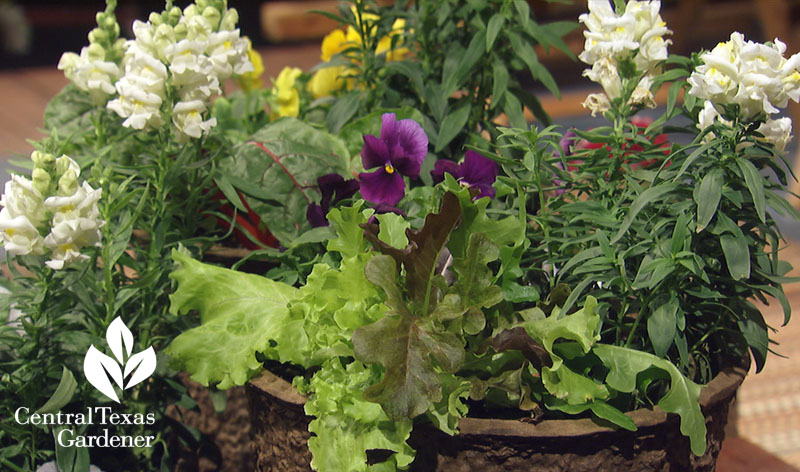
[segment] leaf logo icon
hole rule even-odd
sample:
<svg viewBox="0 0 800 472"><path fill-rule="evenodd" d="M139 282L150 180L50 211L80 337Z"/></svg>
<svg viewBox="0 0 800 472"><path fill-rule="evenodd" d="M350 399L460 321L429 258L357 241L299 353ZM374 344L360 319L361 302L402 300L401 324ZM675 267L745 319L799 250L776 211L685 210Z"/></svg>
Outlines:
<svg viewBox="0 0 800 472"><path fill-rule="evenodd" d="M99 391L113 401L121 403L112 382L122 390L128 389L150 377L156 368L156 355L152 346L138 353L131 355L134 342L132 333L119 316L112 321L106 332L106 339L114 357L110 357L91 345L84 359L84 372L88 381Z"/></svg>

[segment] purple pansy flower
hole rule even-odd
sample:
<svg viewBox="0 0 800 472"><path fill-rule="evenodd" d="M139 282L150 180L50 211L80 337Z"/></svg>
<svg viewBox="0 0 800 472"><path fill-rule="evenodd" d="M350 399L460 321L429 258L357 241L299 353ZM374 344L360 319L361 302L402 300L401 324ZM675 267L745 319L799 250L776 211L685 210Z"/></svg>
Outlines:
<svg viewBox="0 0 800 472"><path fill-rule="evenodd" d="M410 119L397 120L394 113L382 114L382 125L379 138L372 135L364 135L364 145L361 152L363 168L367 170L377 168L375 171L359 175L361 193L364 199L373 203L395 206L404 195L405 187L403 175L413 178L417 178L428 147L428 139L420 124Z"/></svg>
<svg viewBox="0 0 800 472"><path fill-rule="evenodd" d="M434 182L438 183L444 180L444 173L448 173L452 175L460 182L476 188L480 190L479 195L475 198L487 197L494 198L496 191L493 186L498 174L498 165L493 161L472 150L466 151L464 161L460 164L447 160L440 160L436 162L434 168L431 173Z"/></svg>
<svg viewBox="0 0 800 472"><path fill-rule="evenodd" d="M340 174L327 174L316 179L321 193L321 199L319 204L313 203L309 204L307 210L307 219L312 227L329 226L326 216L331 206L346 198L353 196L359 190L359 183L355 179L345 180Z"/></svg>

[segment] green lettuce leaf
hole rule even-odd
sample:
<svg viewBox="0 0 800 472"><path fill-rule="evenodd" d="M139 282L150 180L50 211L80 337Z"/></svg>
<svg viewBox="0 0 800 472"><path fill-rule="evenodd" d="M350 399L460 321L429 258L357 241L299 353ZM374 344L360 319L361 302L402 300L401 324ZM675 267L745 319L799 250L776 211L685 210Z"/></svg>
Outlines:
<svg viewBox="0 0 800 472"><path fill-rule="evenodd" d="M698 456L702 456L706 449L706 431L705 420L699 405L699 399L701 386L684 377L678 369L671 363L652 354L623 347L601 344L595 344L593 351L610 370L606 378L606 382L609 387L621 392L632 392L636 387L636 378L638 374L652 367L665 371L669 376L671 381L669 392L659 400L658 405L664 411L680 415L680 430L682 434L689 437L692 452Z"/></svg>
<svg viewBox="0 0 800 472"><path fill-rule="evenodd" d="M365 389L375 383L380 376L378 367L368 367L357 361L344 366L338 358L332 358L322 364L320 368L307 383L296 379L295 384L301 392L309 395L305 408L306 414L317 417L309 423L309 431L314 434L308 442L312 457L311 468L324 472L350 471L355 472L406 469L414 459L414 451L406 442L414 424L408 419L392 420L385 414L380 405L365 400L363 394ZM368 466L367 451L376 449L393 452L385 462Z"/></svg>
<svg viewBox="0 0 800 472"><path fill-rule="evenodd" d="M173 251L172 257L181 266L169 276L178 282L178 289L170 296L171 304L170 311L175 314L197 310L202 324L177 336L167 348L166 353L171 356L173 365L189 372L194 380L204 385L219 382L219 388L226 388L244 383L262 368L254 353L270 351L270 341L289 320L290 316L286 303L298 295L298 290L290 286L251 274L242 273L198 262L177 251Z"/></svg>

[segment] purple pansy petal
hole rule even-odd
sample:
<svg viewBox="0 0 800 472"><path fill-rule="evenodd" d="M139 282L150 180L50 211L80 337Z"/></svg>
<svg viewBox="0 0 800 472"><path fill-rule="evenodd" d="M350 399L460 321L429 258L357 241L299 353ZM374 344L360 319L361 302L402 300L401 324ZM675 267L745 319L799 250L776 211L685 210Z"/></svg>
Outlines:
<svg viewBox="0 0 800 472"><path fill-rule="evenodd" d="M337 187L344 181L343 177L338 174L332 173L321 176L316 180L321 194L321 198L320 203L323 208L328 208L335 192Z"/></svg>
<svg viewBox="0 0 800 472"><path fill-rule="evenodd" d="M365 170L383 166L390 162L390 154L385 140L376 137L372 135L364 135L364 144L361 152L362 160L362 164Z"/></svg>
<svg viewBox="0 0 800 472"><path fill-rule="evenodd" d="M386 143L392 159L402 156L406 156L421 165L427 153L428 143L428 138L420 124L410 119L405 119L397 121L394 113L387 113L382 116L381 140Z"/></svg>
<svg viewBox="0 0 800 472"><path fill-rule="evenodd" d="M326 218L325 212L321 206L317 204L313 203L308 205L307 210L307 219L310 224L313 228L325 226L329 226L329 223Z"/></svg>
<svg viewBox="0 0 800 472"><path fill-rule="evenodd" d="M414 179L418 178L421 166L421 163L407 156L401 156L392 159L391 163L394 168L402 174Z"/></svg>
<svg viewBox="0 0 800 472"><path fill-rule="evenodd" d="M331 203L335 204L342 200L352 197L359 189L359 182L355 179L349 179L344 181L337 185L335 189L335 197Z"/></svg>
<svg viewBox="0 0 800 472"><path fill-rule="evenodd" d="M361 173L359 176L361 194L364 199L373 203L381 204L394 205L404 196L405 188L405 183L401 175L397 172L389 173L382 168L370 173Z"/></svg>
<svg viewBox="0 0 800 472"><path fill-rule="evenodd" d="M464 182L471 185L480 187L483 186L491 186L494 182L498 174L498 165L493 161L472 150L468 150L465 154L465 158L463 162L459 167L459 175Z"/></svg>
<svg viewBox="0 0 800 472"><path fill-rule="evenodd" d="M449 173L457 179L459 178L459 165L451 160L441 159L436 161L434 165L434 169L430 171L433 182L438 184L444 180L444 173Z"/></svg>
<svg viewBox="0 0 800 472"><path fill-rule="evenodd" d="M475 199L486 197L493 198L496 193L496 189L492 185L488 184L479 184L474 187L479 188L480 192Z"/></svg>

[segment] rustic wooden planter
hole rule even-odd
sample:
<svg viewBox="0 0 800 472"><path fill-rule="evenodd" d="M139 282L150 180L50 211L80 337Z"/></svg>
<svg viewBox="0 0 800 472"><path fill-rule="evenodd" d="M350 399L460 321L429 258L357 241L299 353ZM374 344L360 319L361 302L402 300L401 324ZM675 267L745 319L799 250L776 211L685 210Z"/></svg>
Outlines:
<svg viewBox="0 0 800 472"><path fill-rule="evenodd" d="M624 471L713 471L722 443L730 405L747 372L747 366L726 368L701 390L700 402L707 424L707 451L701 458L691 455L688 439L680 434L678 417L657 409L641 409L628 413L640 429L636 432L623 431L599 425L589 419L546 420L536 424L515 420L464 418L459 422L460 434L452 437L432 427L415 427L409 442L418 452L411 470L420 472L441 471L451 472L472 471ZM302 411L305 400L290 384L267 371L247 384L247 395L251 413L253 450L259 471L309 471L310 454L307 449L309 417Z"/></svg>

